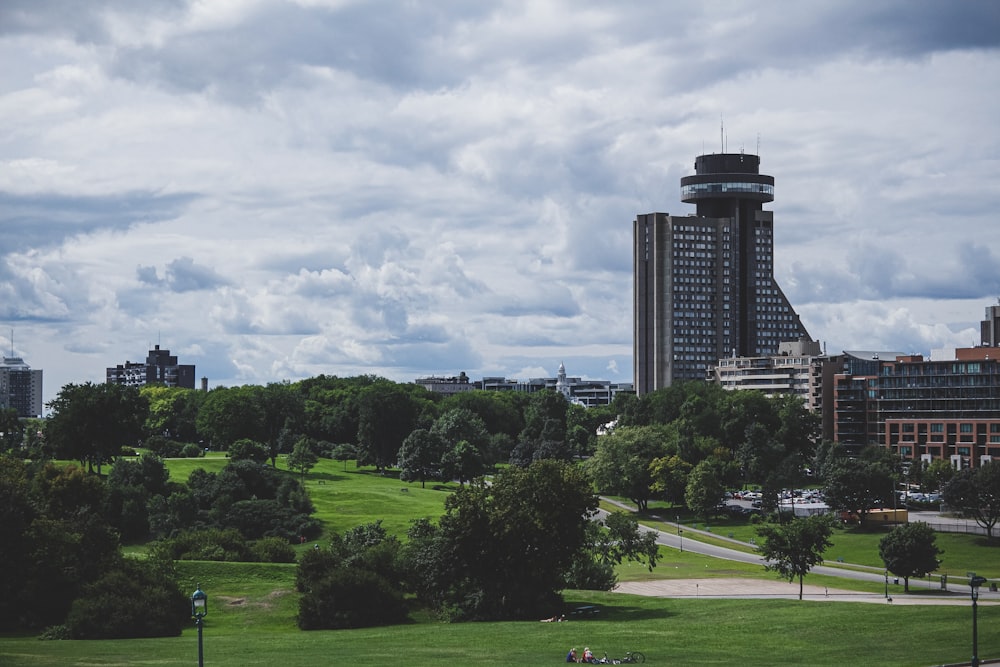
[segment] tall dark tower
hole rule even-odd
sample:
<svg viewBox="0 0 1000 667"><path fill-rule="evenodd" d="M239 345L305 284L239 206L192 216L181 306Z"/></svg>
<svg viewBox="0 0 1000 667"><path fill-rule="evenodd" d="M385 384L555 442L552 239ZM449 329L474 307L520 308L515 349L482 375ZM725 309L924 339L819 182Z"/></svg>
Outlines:
<svg viewBox="0 0 1000 667"><path fill-rule="evenodd" d="M640 395L682 380L704 380L708 368L727 356L765 356L777 353L779 343L810 337L773 277L773 212L763 210L763 204L774 199L774 178L759 173L759 157L751 154L725 154L701 155L695 161L695 175L681 178L681 200L696 205L696 214L682 217L661 213L639 215L634 222L634 360L635 388Z"/></svg>

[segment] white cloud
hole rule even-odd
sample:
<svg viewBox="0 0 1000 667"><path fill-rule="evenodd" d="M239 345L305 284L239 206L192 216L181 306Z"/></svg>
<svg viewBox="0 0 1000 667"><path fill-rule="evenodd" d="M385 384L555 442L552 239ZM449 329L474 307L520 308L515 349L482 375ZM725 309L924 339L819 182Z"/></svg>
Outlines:
<svg viewBox="0 0 1000 667"><path fill-rule="evenodd" d="M588 6L568 2L415 4L326 1L129 2L108 0L90 3L5 3L0 9L0 59L19 63L0 72L0 218L9 239L0 252L0 319L17 328L17 353L45 372L47 401L67 382L103 378L104 367L143 356L151 340L180 354L214 385L372 372L402 380L425 374L551 376L561 360L571 375L622 380L631 374L631 219L657 209L683 215L678 182L701 152L761 148L763 171L775 177L776 276L812 333L833 348L922 350L970 344L984 307L1000 294L996 265L1000 234L993 220L1000 140L995 130L1000 94L984 82L1000 79L996 9L991 3L863 2L757 3Z"/></svg>

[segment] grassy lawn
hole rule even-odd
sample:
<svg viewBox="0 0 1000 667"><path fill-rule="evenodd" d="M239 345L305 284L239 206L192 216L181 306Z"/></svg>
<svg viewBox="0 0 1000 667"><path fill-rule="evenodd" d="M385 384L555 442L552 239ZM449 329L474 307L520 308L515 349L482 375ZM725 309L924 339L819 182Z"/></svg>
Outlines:
<svg viewBox="0 0 1000 667"><path fill-rule="evenodd" d="M294 591L295 564L180 562L181 585L191 592L198 584L209 595L209 613L204 626L205 664L215 666L354 664L362 666L402 662L418 667L443 664L476 665L503 661L525 666L562 664L568 648L590 646L597 655L619 655L630 648L643 651L651 665L853 665L926 666L968 661L971 651L971 614L968 606L920 606L778 600L665 599L588 591L566 591L566 610L587 603L601 607L598 617L564 623L521 622L444 624L417 613L408 625L358 630L301 632L295 624L299 595ZM411 483L324 459L304 479L320 520L336 532L381 518L388 531L402 534L413 517L439 518L451 486ZM33 636L0 636L0 666L52 666L191 665L197 660L196 631L192 624L181 637L145 640L99 641L39 641ZM618 571L622 581L669 578L744 577L776 579L760 567L661 548L661 562L652 573L638 564L623 564ZM971 569L991 578L1000 576L1000 552L970 536L943 533L938 535L946 571L962 575ZM839 529L827 557L878 566L878 534ZM979 658L1000 660L1000 606L979 606ZM198 459L172 459L167 462L173 480L184 481L196 466L217 471L227 463L224 456ZM805 583L881 593L883 586L809 574ZM745 521L721 521L709 525L714 534L748 540L755 532ZM649 513L673 522L672 509L654 508ZM682 514L682 523L703 529L705 524ZM642 522L657 523L647 515Z"/></svg>
<svg viewBox="0 0 1000 667"><path fill-rule="evenodd" d="M425 620L407 625L362 630L302 632L294 627L295 594L290 592L291 581L281 579L289 570L269 566L247 567L222 564L188 564L185 576L201 579L210 601L204 629L205 663L214 667L266 665L320 665L342 663L364 666L403 663L416 666L483 665L499 661L526 666L560 664L568 648L590 646L600 656L606 651L613 656L634 648L645 652L648 664L770 666L775 664L927 666L968 660L970 613L966 607L914 607L773 600L671 600L592 592L568 592L567 605L594 604L601 606L600 619L551 623L526 622L443 624ZM144 640L79 642L10 637L0 639L0 664L12 666L48 666L191 665L197 658L196 632L192 626L179 638ZM980 658L1000 658L1000 607L982 607L979 619Z"/></svg>

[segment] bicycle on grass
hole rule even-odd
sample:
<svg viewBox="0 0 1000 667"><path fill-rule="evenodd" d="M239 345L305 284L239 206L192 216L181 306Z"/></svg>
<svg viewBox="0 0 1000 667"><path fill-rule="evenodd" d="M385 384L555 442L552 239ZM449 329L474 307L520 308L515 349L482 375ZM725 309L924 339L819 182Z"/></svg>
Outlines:
<svg viewBox="0 0 1000 667"><path fill-rule="evenodd" d="M606 651L602 659L591 661L595 664L637 664L646 662L644 654L638 651L627 651L622 658L609 658Z"/></svg>

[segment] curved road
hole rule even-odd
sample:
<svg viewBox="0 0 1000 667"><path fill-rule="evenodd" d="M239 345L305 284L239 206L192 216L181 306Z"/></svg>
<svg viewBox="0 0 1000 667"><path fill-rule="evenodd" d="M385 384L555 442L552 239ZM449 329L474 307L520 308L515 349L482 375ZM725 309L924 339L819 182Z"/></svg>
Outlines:
<svg viewBox="0 0 1000 667"><path fill-rule="evenodd" d="M657 534L657 543L668 547L721 559L760 565L763 569L765 561L759 555L704 542L697 539L685 538L685 535L698 534L718 540L731 541L735 544L750 546L742 542L721 536L715 533L694 529L668 521L676 529L670 532L664 531L640 523L640 528ZM883 583L885 579L884 569L861 565L847 564L851 567L837 567L822 565L815 566L809 571L812 573L854 580ZM947 592L964 598L965 603L969 601L969 586L963 578L947 584ZM980 602L1000 602L1000 592L992 592L986 587L980 587ZM614 505L628 512L635 512L633 507L602 497L603 502ZM920 589L914 586L918 580L911 580L911 589L907 597L911 598L920 597ZM934 586L935 595L931 599L941 600L940 584ZM599 509L599 516L606 516L609 512ZM680 535L675 531L678 527L683 531Z"/></svg>

